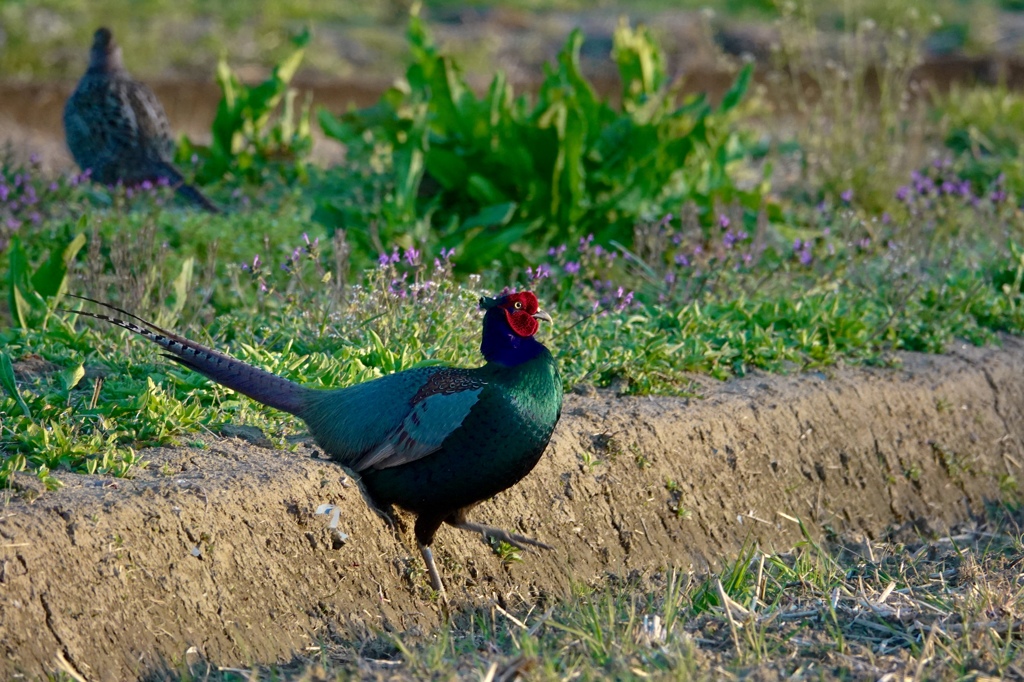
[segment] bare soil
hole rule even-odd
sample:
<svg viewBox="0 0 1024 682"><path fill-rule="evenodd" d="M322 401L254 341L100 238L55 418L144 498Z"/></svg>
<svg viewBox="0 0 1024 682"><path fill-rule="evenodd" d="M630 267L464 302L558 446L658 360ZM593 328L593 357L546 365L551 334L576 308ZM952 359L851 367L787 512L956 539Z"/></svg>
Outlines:
<svg viewBox="0 0 1024 682"><path fill-rule="evenodd" d="M525 554L521 562L506 564L478 537L442 528L435 546L454 608L556 599L566 594L572 581L587 583L638 569L718 567L749 541L768 551L786 550L801 538L798 518L816 535L834 531L877 538L894 531L936 533L981 513L986 502L999 498L1006 475L1020 476L1024 430L1024 341L1006 336L1003 349L961 346L944 356L900 354L900 369L846 369L793 376L759 376L703 387L703 398L619 397L607 390L568 396L562 420L540 465L524 482L474 510L473 518L531 535L556 546L551 552ZM325 638L384 631L425 632L444 622L440 608L427 594L425 576L407 528L396 534L365 504L353 478L304 442L292 453L261 447L236 438L209 436L201 447L156 448L143 453L149 464L130 480L62 473L60 491L41 491L29 481L16 481L0 519L0 675L37 677L64 668L91 680L162 677L196 656L224 666L282 661ZM341 543L315 511L322 502L340 506Z"/></svg>

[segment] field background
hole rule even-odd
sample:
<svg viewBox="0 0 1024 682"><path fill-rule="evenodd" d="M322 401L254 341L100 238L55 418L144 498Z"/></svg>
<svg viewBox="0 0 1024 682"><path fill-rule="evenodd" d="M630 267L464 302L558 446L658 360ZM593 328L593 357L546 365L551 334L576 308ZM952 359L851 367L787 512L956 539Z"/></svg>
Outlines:
<svg viewBox="0 0 1024 682"><path fill-rule="evenodd" d="M848 367L895 376L922 356L965 347L1012 347L1024 329L1024 51L1024 7L1012 0L781 2L502 3L268 2L9 0L0 4L0 139L7 142L0 169L0 472L12 505L39 504L81 475L107 483L164 473L153 446L179 453L218 447L217 435L304 453L303 425L166 364L141 343L77 319L69 292L106 300L299 382L341 386L426 362L476 363L478 323L474 300L509 286L534 288L559 323L544 341L557 351L566 387L582 396L628 401L655 395L694 400L763 375L832 376ZM252 656L237 668L182 652L159 672L180 679L464 678L475 679L733 678L958 679L1023 678L1019 425L970 426L957 401L936 393L920 440L927 455L893 455L884 475L887 491L922 491L937 480L972 480L990 504L963 512L964 488L954 485L938 517L958 519L954 526L929 524L929 513L869 522L792 518L793 547L757 545L703 562L672 555L646 569L564 584L561 595L523 591L458 611L446 626L404 631L337 629L287 663ZM92 32L101 24L113 29L132 75L154 86L179 136L178 165L226 211L219 216L198 215L162 187L98 187L81 176L64 149L60 110L84 67ZM589 445L564 456L576 475L597 483L624 462L639 477L660 454L597 432ZM680 462L653 484L664 523L704 527L705 509L685 502L700 486ZM440 610L411 561L394 566L392 599ZM950 450L939 436L950 423L963 426L964 446ZM512 567L533 558L497 545L493 561ZM52 674L82 679L83 668L58 657ZM1001 464L981 470L982 453ZM449 570L465 568L448 552Z"/></svg>

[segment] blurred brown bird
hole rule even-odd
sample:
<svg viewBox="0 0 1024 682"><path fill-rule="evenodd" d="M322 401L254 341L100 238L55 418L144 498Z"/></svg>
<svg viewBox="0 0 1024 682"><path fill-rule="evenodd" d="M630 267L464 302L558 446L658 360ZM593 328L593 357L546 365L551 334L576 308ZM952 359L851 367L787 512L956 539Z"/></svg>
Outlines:
<svg viewBox="0 0 1024 682"><path fill-rule="evenodd" d="M115 42L110 29L100 28L95 32L88 68L65 105L63 120L67 144L76 162L83 170L90 170L92 179L103 184L112 185L121 182L127 185L137 185L147 181L155 183L165 182L194 204L214 213L221 213L220 209L196 188L184 182L184 178L171 161L175 149L168 120L160 103L150 88L132 78L124 66L120 47Z"/></svg>

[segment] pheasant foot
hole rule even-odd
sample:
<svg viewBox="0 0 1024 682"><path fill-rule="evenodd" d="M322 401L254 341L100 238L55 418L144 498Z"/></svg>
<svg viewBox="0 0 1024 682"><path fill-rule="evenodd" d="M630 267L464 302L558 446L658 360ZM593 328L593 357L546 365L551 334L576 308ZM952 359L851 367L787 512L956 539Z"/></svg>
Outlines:
<svg viewBox="0 0 1024 682"><path fill-rule="evenodd" d="M507 543L522 550L529 549L525 545L551 550L552 546L532 538L509 532L502 529L478 523L467 521L462 521L451 525L457 528L471 532L480 533L486 539L493 538Z"/></svg>

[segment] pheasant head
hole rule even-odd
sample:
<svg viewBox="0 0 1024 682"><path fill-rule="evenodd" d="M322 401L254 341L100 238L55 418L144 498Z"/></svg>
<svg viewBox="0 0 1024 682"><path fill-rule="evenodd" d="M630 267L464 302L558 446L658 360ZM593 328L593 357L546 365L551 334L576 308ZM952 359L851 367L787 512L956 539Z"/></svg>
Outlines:
<svg viewBox="0 0 1024 682"><path fill-rule="evenodd" d="M123 69L122 53L120 48L113 38L112 33L108 28L102 27L96 30L90 54L89 72L108 73Z"/></svg>
<svg viewBox="0 0 1024 682"><path fill-rule="evenodd" d="M529 291L501 295L496 298L484 297L480 298L480 305L485 311L481 344L481 351L488 362L496 362L508 366L514 366L535 358L544 348L534 337L539 327L539 320L550 322L553 320L548 313L540 309L538 300L535 294Z"/></svg>

